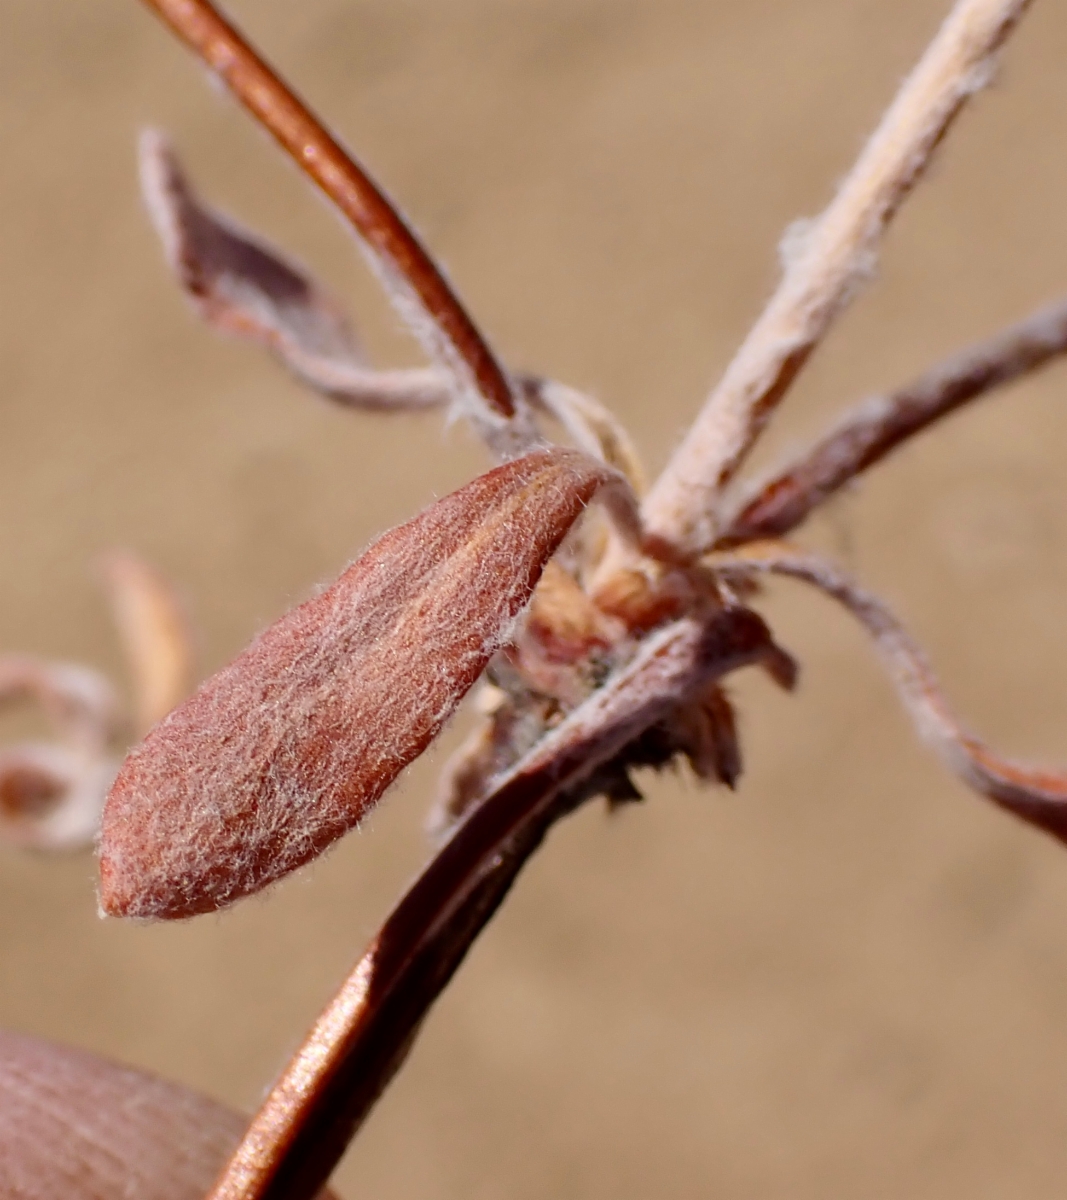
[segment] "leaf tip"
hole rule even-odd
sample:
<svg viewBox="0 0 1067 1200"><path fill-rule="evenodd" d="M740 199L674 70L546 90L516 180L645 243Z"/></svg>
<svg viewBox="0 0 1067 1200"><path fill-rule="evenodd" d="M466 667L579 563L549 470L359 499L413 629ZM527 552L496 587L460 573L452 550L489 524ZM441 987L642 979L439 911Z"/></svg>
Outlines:
<svg viewBox="0 0 1067 1200"><path fill-rule="evenodd" d="M328 588L288 613L155 727L125 760L106 803L100 836L100 910L114 916L181 918L222 908L311 861L362 820L405 766L425 750L508 635L544 567L599 486L617 476L601 464L575 451L540 450L487 473L380 538Z"/></svg>

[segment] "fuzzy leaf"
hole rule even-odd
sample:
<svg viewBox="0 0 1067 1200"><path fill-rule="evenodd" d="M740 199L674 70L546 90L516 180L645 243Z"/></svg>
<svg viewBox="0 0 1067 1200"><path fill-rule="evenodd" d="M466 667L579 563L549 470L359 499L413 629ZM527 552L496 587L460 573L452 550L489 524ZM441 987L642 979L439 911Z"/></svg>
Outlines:
<svg viewBox="0 0 1067 1200"><path fill-rule="evenodd" d="M504 640L548 561L592 494L614 474L582 454L558 450L538 451L489 472L379 539L325 591L291 611L161 722L126 759L106 804L101 835L101 906L107 914L143 917L184 917L217 909L265 886L313 858L361 820L403 768L426 748Z"/></svg>

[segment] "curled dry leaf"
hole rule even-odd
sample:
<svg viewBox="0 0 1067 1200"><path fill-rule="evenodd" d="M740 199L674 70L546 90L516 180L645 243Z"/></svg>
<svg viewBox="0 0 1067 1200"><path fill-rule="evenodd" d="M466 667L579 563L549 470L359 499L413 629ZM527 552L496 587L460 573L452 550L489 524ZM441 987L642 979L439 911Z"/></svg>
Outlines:
<svg viewBox="0 0 1067 1200"><path fill-rule="evenodd" d="M127 551L115 550L106 556L102 565L117 626L131 671L135 701L135 719L138 731L142 734L170 711L190 690L193 675L191 641L187 624L175 594L162 577L137 556Z"/></svg>
<svg viewBox="0 0 1067 1200"><path fill-rule="evenodd" d="M873 639L886 668L918 730L952 772L970 786L1010 812L1067 842L1067 772L1039 769L1002 759L968 732L952 710L923 651L881 600L864 590L831 562L796 550L783 543L755 543L734 554L713 555L716 566L723 570L760 571L793 577L813 585L842 604L861 623Z"/></svg>
<svg viewBox="0 0 1067 1200"><path fill-rule="evenodd" d="M91 845L96 835L105 798L117 771L117 761L109 757L89 754L71 747L45 743L28 743L0 749L0 832L5 840L30 849L56 851L83 849Z"/></svg>
<svg viewBox="0 0 1067 1200"><path fill-rule="evenodd" d="M680 711L672 724L672 730L678 743L698 778L721 782L731 789L735 788L742 771L742 759L735 711L724 689L715 683L707 691L699 702L688 706Z"/></svg>
<svg viewBox="0 0 1067 1200"><path fill-rule="evenodd" d="M273 350L293 373L316 390L342 403L366 409L423 409L447 404L450 397L448 374L434 367L379 372L367 365L354 332L339 304L302 270L264 242L203 204L192 189L166 136L151 129L142 135L140 146L141 183L145 200L171 269L205 321L222 331L253 340Z"/></svg>
<svg viewBox="0 0 1067 1200"><path fill-rule="evenodd" d="M268 884L318 855L364 816L406 764L424 750L504 640L548 560L595 491L616 477L598 463L574 451L545 449L487 473L378 540L326 590L287 614L159 724L129 755L107 801L101 835L101 905L108 914L146 917L185 917L219 908Z"/></svg>
<svg viewBox="0 0 1067 1200"><path fill-rule="evenodd" d="M97 751L105 748L119 730L120 706L112 685L102 674L89 668L65 662L46 662L29 655L0 655L0 704L31 700L39 704L65 740L86 750Z"/></svg>
<svg viewBox="0 0 1067 1200"><path fill-rule="evenodd" d="M27 655L11 655L0 658L0 704L30 700L41 706L55 727L60 740L55 743L27 743L0 748L0 837L17 845L38 850L63 851L83 848L91 844L98 828L103 803L118 766L108 749L119 727L119 702L109 682L101 674L76 664L43 662Z"/></svg>
<svg viewBox="0 0 1067 1200"><path fill-rule="evenodd" d="M242 1116L196 1093L137 1070L119 1066L88 1053L4 1031L0 1033L0 1197L25 1200L200 1200L217 1176L247 1124Z"/></svg>

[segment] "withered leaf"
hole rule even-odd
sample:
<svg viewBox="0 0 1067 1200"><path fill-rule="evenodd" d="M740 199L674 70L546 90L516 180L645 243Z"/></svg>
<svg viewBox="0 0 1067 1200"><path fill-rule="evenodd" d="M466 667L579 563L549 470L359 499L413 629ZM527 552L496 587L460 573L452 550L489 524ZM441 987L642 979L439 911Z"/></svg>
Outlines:
<svg viewBox="0 0 1067 1200"><path fill-rule="evenodd" d="M72 746L35 742L0 748L0 839L28 849L52 852L82 850L92 846L97 833L105 797L117 771L117 760L109 756L92 754Z"/></svg>
<svg viewBox="0 0 1067 1200"><path fill-rule="evenodd" d="M142 190L168 262L182 288L207 323L218 330L259 343L274 351L294 374L317 391L341 403L370 410L417 410L446 405L451 397L446 373L432 367L378 371L366 363L358 338L341 306L315 279L263 240L216 212L198 199L165 135L152 129L143 134L139 146Z"/></svg>
<svg viewBox="0 0 1067 1200"><path fill-rule="evenodd" d="M122 1067L82 1051L0 1030L0 1196L31 1200L128 1200L199 1200L213 1183L248 1122L243 1117L201 1095L138 1070Z"/></svg>
<svg viewBox="0 0 1067 1200"><path fill-rule="evenodd" d="M118 765L109 748L120 727L120 704L110 682L98 672L78 664L44 661L28 655L0 655L0 706L29 701L39 705L56 729L56 742L28 742L0 747L0 840L40 851L69 851L91 847L97 832L104 800Z"/></svg>
<svg viewBox="0 0 1067 1200"><path fill-rule="evenodd" d="M105 806L101 838L101 906L107 914L145 917L185 917L219 908L263 887L311 859L359 822L404 767L425 749L504 640L549 559L596 489L615 475L593 460L572 450L540 450L489 472L379 539L326 590L288 613L160 723L127 757Z"/></svg>

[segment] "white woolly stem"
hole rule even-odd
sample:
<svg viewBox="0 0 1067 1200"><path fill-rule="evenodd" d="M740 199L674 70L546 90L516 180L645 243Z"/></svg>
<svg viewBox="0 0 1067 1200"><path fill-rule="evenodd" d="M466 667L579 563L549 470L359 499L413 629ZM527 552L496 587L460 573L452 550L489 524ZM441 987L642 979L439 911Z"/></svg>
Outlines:
<svg viewBox="0 0 1067 1200"><path fill-rule="evenodd" d="M724 485L733 477L777 404L833 320L873 271L882 232L923 171L951 122L968 98L990 81L996 53L1026 9L1030 0L960 0L900 91L827 209L803 234L790 237L783 280L645 502L646 527L657 540L687 556L711 546L716 532L716 505Z"/></svg>

